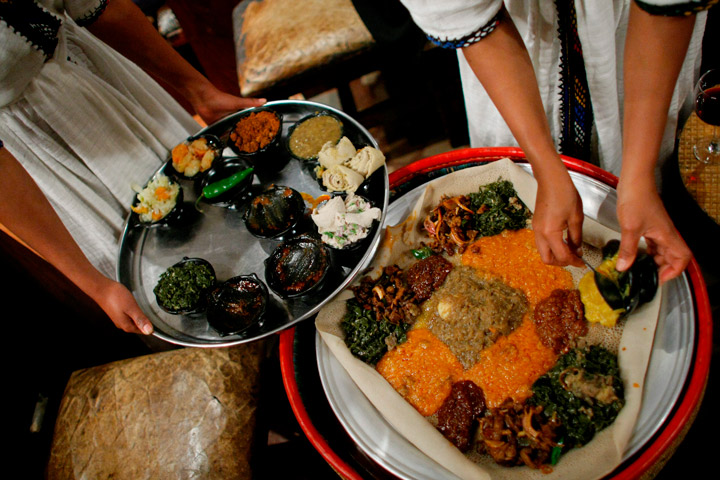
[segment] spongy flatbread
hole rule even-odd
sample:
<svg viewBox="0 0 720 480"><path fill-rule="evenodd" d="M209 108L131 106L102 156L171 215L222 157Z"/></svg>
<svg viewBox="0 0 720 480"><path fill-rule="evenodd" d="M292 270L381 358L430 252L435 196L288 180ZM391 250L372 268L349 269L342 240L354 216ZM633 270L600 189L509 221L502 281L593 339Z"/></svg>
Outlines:
<svg viewBox="0 0 720 480"><path fill-rule="evenodd" d="M601 478L619 465L633 430L640 408L644 380L651 351L661 298L660 290L652 301L638 309L615 329L606 332L608 339L621 335L618 350L621 373L624 382L626 403L613 425L603 430L587 446L566 453L550 475L525 467L506 468L489 461L481 464L472 462L448 441L423 417L393 389L375 369L354 357L345 345L339 324L345 312L345 301L353 295L346 290L321 310L316 320L316 326L323 340L354 381L375 407L396 430L423 452L452 473L464 479L584 479ZM386 265L395 263L404 268L413 261L408 251L423 237L417 225L443 195L459 195L477 191L479 186L501 179L512 181L523 202L532 210L537 187L534 178L509 160L501 160L491 164L462 170L431 181L412 212L405 221L386 230L378 253L372 265L375 274ZM619 238L619 234L586 217L583 229L584 240L592 245L601 246L609 239Z"/></svg>

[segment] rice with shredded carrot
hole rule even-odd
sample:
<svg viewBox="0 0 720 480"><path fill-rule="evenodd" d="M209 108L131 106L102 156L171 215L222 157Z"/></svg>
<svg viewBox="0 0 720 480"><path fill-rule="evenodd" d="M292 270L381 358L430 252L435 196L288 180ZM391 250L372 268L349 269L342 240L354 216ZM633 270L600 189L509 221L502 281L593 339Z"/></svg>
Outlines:
<svg viewBox="0 0 720 480"><path fill-rule="evenodd" d="M134 188L137 193L137 204L131 207L134 212L138 214L141 222L150 223L158 221L165 217L175 206L180 189L179 185L170 181L169 176L158 174L149 181L144 188Z"/></svg>

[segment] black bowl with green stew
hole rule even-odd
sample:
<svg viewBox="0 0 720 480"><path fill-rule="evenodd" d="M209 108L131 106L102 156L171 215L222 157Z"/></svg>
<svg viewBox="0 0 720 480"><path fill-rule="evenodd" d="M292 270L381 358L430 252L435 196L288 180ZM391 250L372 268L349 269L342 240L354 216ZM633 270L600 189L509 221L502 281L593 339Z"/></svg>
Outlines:
<svg viewBox="0 0 720 480"><path fill-rule="evenodd" d="M187 314L200 313L206 309L206 294L216 283L215 271L210 263L204 259L183 257L184 258L163 272L153 290L158 306L167 313L174 314Z"/></svg>

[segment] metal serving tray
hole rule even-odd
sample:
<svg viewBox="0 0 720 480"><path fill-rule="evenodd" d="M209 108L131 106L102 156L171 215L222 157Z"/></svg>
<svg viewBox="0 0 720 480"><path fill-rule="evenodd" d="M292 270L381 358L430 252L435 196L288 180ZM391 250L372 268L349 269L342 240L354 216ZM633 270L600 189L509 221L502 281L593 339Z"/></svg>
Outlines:
<svg viewBox="0 0 720 480"><path fill-rule="evenodd" d="M269 305L263 323L237 335L221 336L208 325L204 313L188 315L171 315L158 308L153 291L161 273L184 257L199 257L211 262L220 283L234 276L255 273L264 282L264 261L280 241L255 238L248 232L242 219L243 206L218 206L202 203L203 214L194 215L189 225L152 228L137 226L129 215L120 242L116 279L129 288L142 309L154 325L156 337L178 345L198 347L224 347L259 339L288 327L315 314L323 305L348 285L372 258L377 250L389 199L388 168L383 167L366 180L357 192L382 210L382 216L363 247L349 261L337 262L334 277L318 292L304 297L284 299L271 292ZM287 156L287 163L279 168L256 173L252 188L256 190L271 184L290 186L296 190L317 197L325 193L313 173L311 164L292 158L283 147L289 130L298 120L317 112L331 113L343 120L344 132L357 148L364 146L378 147L377 142L363 126L343 112L319 103L303 101L268 102L263 108L270 108L283 115L282 142L277 154ZM249 110L245 110L231 115L197 133L216 135L224 141L239 117ZM192 209L197 196L191 180L181 180L186 208ZM224 148L223 157L235 156L229 148Z"/></svg>
<svg viewBox="0 0 720 480"><path fill-rule="evenodd" d="M628 445L623 453L623 460L627 460L652 439L671 413L680 396L691 366L695 335L695 313L692 292L685 274L663 285L663 295L651 358L648 366L641 410ZM315 343L319 376L331 407L339 421L361 450L378 464L400 479L408 480L457 479L457 477L424 454L392 427L375 408L356 385L317 333ZM582 199L585 215L619 232L616 214L616 192L612 187L579 172L569 172ZM404 220L411 211L426 186L422 184L391 203L386 218L386 225L394 225ZM521 167L531 172L529 164L520 163Z"/></svg>

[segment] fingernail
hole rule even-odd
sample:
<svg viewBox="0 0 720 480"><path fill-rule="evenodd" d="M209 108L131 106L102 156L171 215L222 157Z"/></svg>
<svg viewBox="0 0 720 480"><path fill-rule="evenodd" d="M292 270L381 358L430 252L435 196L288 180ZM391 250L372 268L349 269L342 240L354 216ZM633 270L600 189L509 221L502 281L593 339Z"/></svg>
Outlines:
<svg viewBox="0 0 720 480"><path fill-rule="evenodd" d="M623 258L619 258L616 264L616 269L619 271L624 271L628 266L628 261Z"/></svg>
<svg viewBox="0 0 720 480"><path fill-rule="evenodd" d="M145 323L142 327L142 332L147 335L151 334L153 332L153 328L151 324L147 323Z"/></svg>

